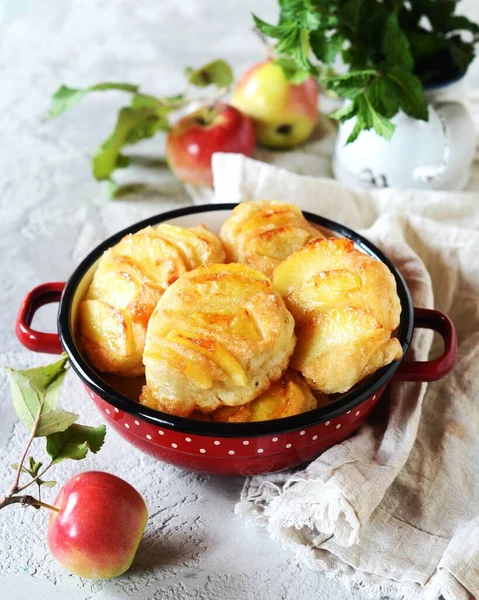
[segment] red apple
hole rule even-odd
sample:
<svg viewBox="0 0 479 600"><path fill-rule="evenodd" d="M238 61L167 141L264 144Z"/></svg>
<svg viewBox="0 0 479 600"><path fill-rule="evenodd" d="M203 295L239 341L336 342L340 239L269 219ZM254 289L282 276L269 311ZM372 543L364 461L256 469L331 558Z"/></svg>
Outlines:
<svg viewBox="0 0 479 600"><path fill-rule="evenodd" d="M250 119L244 115L237 109L227 104L218 103L211 107L205 106L194 112L183 117L174 125L167 138L166 155L167 161L174 174L181 180L192 185L205 186L212 186L212 180L211 159L214 152L226 152L241 153L249 156L253 154L255 146L255 134L254 127Z"/></svg>
<svg viewBox="0 0 479 600"><path fill-rule="evenodd" d="M61 565L74 574L89 579L108 579L119 575L126 571L131 565L144 530L148 516L147 507L141 495L130 484L116 476L105 472L91 471L81 473L70 479L61 489L54 504L60 511L51 513L48 529L48 544L52 553Z"/></svg>
<svg viewBox="0 0 479 600"><path fill-rule="evenodd" d="M263 146L279 148L287 148L295 146L308 138L316 125L318 116L318 87L316 82L312 77L300 84L296 85L288 81L281 66L271 61L266 61L252 66L239 79L233 91L231 103L245 114L252 118L255 126L258 143Z"/></svg>

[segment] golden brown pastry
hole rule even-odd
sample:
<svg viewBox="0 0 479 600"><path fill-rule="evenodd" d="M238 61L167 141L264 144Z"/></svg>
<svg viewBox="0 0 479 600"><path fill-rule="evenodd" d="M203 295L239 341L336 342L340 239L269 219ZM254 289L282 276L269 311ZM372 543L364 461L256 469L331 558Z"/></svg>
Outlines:
<svg viewBox="0 0 479 600"><path fill-rule="evenodd" d="M143 359L146 370L147 387L144 399L151 395L168 412L186 417L196 410L206 413L211 412L223 405L238 406L253 400L269 387L271 381L277 380L286 368L295 345L294 322L281 297L273 288L271 281L260 272L241 264L215 265L203 266L181 276L163 295L149 321Z"/></svg>
<svg viewBox="0 0 479 600"><path fill-rule="evenodd" d="M225 254L220 238L202 226L187 229L171 225L163 224L156 227L148 227L134 234L127 235L117 244L105 252L100 260L84 301L79 306L77 326L80 345L94 366L100 370L132 378L144 372L142 356L148 320L164 290L182 274L205 263L225 261Z"/></svg>
<svg viewBox="0 0 479 600"><path fill-rule="evenodd" d="M357 250L351 240L331 238L312 241L280 264L274 271L273 280L274 286L282 295L297 324L298 342L290 365L301 372L313 388L328 394L346 392L363 378L402 356L402 349L398 340L390 336L399 324L401 309L394 277L383 263Z"/></svg>
<svg viewBox="0 0 479 600"><path fill-rule="evenodd" d="M309 387L299 374L288 368L279 380L275 382L260 396L247 404L237 407L222 406L211 414L211 421L233 423L263 421L287 417L299 414L317 408L318 403Z"/></svg>
<svg viewBox="0 0 479 600"><path fill-rule="evenodd" d="M325 394L319 393L315 396L300 374L292 369L287 369L280 379L272 383L270 387L257 398L246 404L234 407L224 405L208 415L195 410L189 417L200 420L235 423L261 421L276 419L296 415L331 403ZM148 387L145 385L139 401L144 405L165 412L166 407L155 399Z"/></svg>
<svg viewBox="0 0 479 600"><path fill-rule="evenodd" d="M223 241L230 261L245 263L261 271L271 278L273 270L280 262L305 245L311 239L324 237L320 231L309 224L298 207L291 204L274 201L249 201L241 203L232 211L232 215L224 223L221 229L220 236Z"/></svg>

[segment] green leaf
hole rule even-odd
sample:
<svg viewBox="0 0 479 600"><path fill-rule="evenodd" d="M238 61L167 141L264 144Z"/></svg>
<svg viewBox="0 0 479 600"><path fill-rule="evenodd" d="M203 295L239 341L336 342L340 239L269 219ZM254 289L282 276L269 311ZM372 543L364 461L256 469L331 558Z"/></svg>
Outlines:
<svg viewBox="0 0 479 600"><path fill-rule="evenodd" d="M317 74L317 69L309 62L309 56L311 48L309 42L309 32L296 27L289 32L283 39L278 40L276 47L276 51L281 54L288 54L295 62L300 69L309 71L310 73Z"/></svg>
<svg viewBox="0 0 479 600"><path fill-rule="evenodd" d="M33 478L37 476L41 467L43 463L35 461L35 460L31 455L29 458L29 466L28 471Z"/></svg>
<svg viewBox="0 0 479 600"><path fill-rule="evenodd" d="M385 74L395 85L395 92L400 108L408 115L414 118L427 121L428 119L428 106L424 94L424 90L420 80L413 74L398 66L389 69Z"/></svg>
<svg viewBox="0 0 479 600"><path fill-rule="evenodd" d="M96 91L116 90L136 93L139 86L125 83L105 82L107 83L101 83L81 89L70 88L64 85L63 85L56 91L52 97L51 106L48 115L49 118L53 118L58 116L76 104L88 93Z"/></svg>
<svg viewBox="0 0 479 600"><path fill-rule="evenodd" d="M46 481L41 479L37 479L35 483L39 486L43 486L49 488L50 488L54 487L57 483L56 481L52 480L48 480Z"/></svg>
<svg viewBox="0 0 479 600"><path fill-rule="evenodd" d="M164 107L154 109L125 107L120 110L114 131L100 147L93 157L93 174L97 180L109 180L112 173L115 169L124 165L124 158L122 158L121 151L124 145L136 143L142 139L151 138L160 130L169 130L167 115L172 109Z"/></svg>
<svg viewBox="0 0 479 600"><path fill-rule="evenodd" d="M374 108L365 94L357 97L355 101L357 113L356 118L357 120L354 128L347 142L348 144L358 138L360 131L373 129L376 133L387 140L390 140L395 130L395 125L375 110Z"/></svg>
<svg viewBox="0 0 479 600"><path fill-rule="evenodd" d="M135 109L156 109L161 107L164 105L160 99L151 96L140 94L134 94L131 102L130 106Z"/></svg>
<svg viewBox="0 0 479 600"><path fill-rule="evenodd" d="M220 89L229 87L233 82L233 73L229 64L225 60L217 59L208 63L197 69L190 71L188 77L188 82L193 85L199 87L206 87L210 85L214 85Z"/></svg>
<svg viewBox="0 0 479 600"><path fill-rule="evenodd" d="M79 460L85 458L89 450L93 453L97 453L103 445L107 428L103 425L96 427L91 427L80 425L71 425L68 429L60 433L53 434L47 437L47 452L55 464L65 459Z"/></svg>
<svg viewBox="0 0 479 600"><path fill-rule="evenodd" d="M113 179L109 178L107 181L107 194L110 199L115 199L118 191L120 187L117 182L116 183Z"/></svg>
<svg viewBox="0 0 479 600"><path fill-rule="evenodd" d="M354 102L346 102L343 107L335 111L329 115L330 118L344 122L350 119L355 116L357 108Z"/></svg>
<svg viewBox="0 0 479 600"><path fill-rule="evenodd" d="M310 43L312 51L318 60L325 64L331 64L335 61L338 54L341 50L344 42L344 38L341 34L336 33L328 37L323 31L313 31L310 36Z"/></svg>
<svg viewBox="0 0 479 600"><path fill-rule="evenodd" d="M395 12L391 12L386 22L383 41L383 50L388 64L394 66L398 66L405 70L411 71L414 66L414 60L411 53L408 39L402 30Z"/></svg>
<svg viewBox="0 0 479 600"><path fill-rule="evenodd" d="M361 10L363 6L363 0L349 0L345 2L341 8L341 20L351 31L355 32L359 27L360 16Z"/></svg>
<svg viewBox="0 0 479 600"><path fill-rule="evenodd" d="M364 92L364 90L376 75L376 71L372 70L365 70L363 71L358 71L325 79L324 82L327 88L344 98L352 99L353 100Z"/></svg>
<svg viewBox="0 0 479 600"><path fill-rule="evenodd" d="M288 58L280 58L273 61L282 68L285 75L289 82L295 85L299 85L311 77L310 71L303 70L298 68L296 64L292 59Z"/></svg>
<svg viewBox="0 0 479 600"><path fill-rule="evenodd" d="M10 382L13 406L19 419L29 432L33 429L34 423L41 411L42 417L51 410L55 410L58 405L59 391L67 370L67 356L63 354L60 359L54 363L41 367L25 370L15 370L8 367L4 367ZM40 435L37 430L36 436Z"/></svg>
<svg viewBox="0 0 479 600"><path fill-rule="evenodd" d="M58 432L62 432L72 425L78 419L78 415L59 408L48 411L41 415L35 436L40 437L47 436Z"/></svg>
<svg viewBox="0 0 479 600"><path fill-rule="evenodd" d="M456 15L451 18L448 23L450 31L454 31L463 30L468 31L474 34L479 34L479 24L476 23L467 18L468 17Z"/></svg>
<svg viewBox="0 0 479 600"><path fill-rule="evenodd" d="M293 31L299 29L294 21L286 21L278 25L274 25L267 23L255 15L253 14L253 19L255 23L256 28L264 35L271 38L276 39L281 39L286 37Z"/></svg>
<svg viewBox="0 0 479 600"><path fill-rule="evenodd" d="M288 21L294 21L300 28L312 31L318 28L322 23L321 15L316 6L314 6L311 0L291 0L282 3L280 19L281 22Z"/></svg>
<svg viewBox="0 0 479 600"><path fill-rule="evenodd" d="M18 463L13 463L9 465L12 469L17 470L19 465ZM30 474L29 470L24 466L22 466L21 471L21 472L26 474Z"/></svg>
<svg viewBox="0 0 479 600"><path fill-rule="evenodd" d="M375 78L368 88L367 93L368 98L374 109L385 117L389 119L396 115L400 108L400 100L398 91L394 82L386 76L381 75Z"/></svg>

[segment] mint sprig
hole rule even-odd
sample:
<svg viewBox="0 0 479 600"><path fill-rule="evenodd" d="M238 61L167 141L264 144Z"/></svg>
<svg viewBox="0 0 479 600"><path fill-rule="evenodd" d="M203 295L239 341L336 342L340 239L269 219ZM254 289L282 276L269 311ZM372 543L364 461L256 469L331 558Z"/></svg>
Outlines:
<svg viewBox="0 0 479 600"><path fill-rule="evenodd" d="M331 116L342 121L357 118L354 130L348 141L354 141L363 130L370 129L389 140L395 129L389 120L401 110L413 118L427 121L428 113L423 84L450 77L455 78L465 73L475 54L475 45L479 40L479 25L466 18L455 14L457 0L418 0L408 3L397 0L278 0L280 12L277 24L268 23L253 14L254 24L261 34L274 40L276 52L287 78L294 83L301 83L308 76L315 75L326 88L349 102L346 106ZM339 55L350 70L344 75L331 76L331 68ZM466 32L473 38L467 41L461 35ZM429 21L433 29L424 25Z"/></svg>

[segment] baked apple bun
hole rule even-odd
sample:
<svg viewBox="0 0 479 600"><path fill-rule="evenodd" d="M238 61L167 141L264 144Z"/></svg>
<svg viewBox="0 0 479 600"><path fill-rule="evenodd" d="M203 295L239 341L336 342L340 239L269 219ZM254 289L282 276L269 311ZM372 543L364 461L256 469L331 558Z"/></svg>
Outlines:
<svg viewBox="0 0 479 600"><path fill-rule="evenodd" d="M311 239L324 237L320 231L311 226L304 217L300 209L294 205L275 201L247 201L240 204L234 208L231 216L224 223L221 229L220 236L224 243L229 260L250 265L271 277L274 268L283 260L305 245Z"/></svg>
<svg viewBox="0 0 479 600"><path fill-rule="evenodd" d="M274 271L273 282L295 319L298 341L290 365L303 374L312 388L328 394L345 392L365 377L402 356L402 348L398 340L392 336L400 320L401 306L397 293L395 280L385 264L357 250L350 239L325 238L312 241L280 264Z"/></svg>
<svg viewBox="0 0 479 600"><path fill-rule="evenodd" d="M79 306L77 327L80 345L92 363L97 369L126 377L133 377L142 374L144 370L142 359L147 324L151 314L166 288L182 274L203 264L225 261L225 253L220 238L202 226L193 227L188 229L166 224L155 227L148 227L134 234L127 235L117 244L105 252L101 258L85 298Z"/></svg>
<svg viewBox="0 0 479 600"><path fill-rule="evenodd" d="M211 421L232 423L264 421L292 416L315 409L319 406L325 405L329 402L323 394L319 403L309 387L301 376L292 369L287 369L280 379L276 381L260 396L254 400L244 405L236 407L223 406L211 414Z"/></svg>
<svg viewBox="0 0 479 600"><path fill-rule="evenodd" d="M197 410L207 414L222 406L238 406L251 401L267 389L273 381L279 379L286 368L295 346L294 322L281 297L273 288L271 280L258 271L244 265L231 263L206 265L184 274L164 292L149 321L143 358L147 384L142 400L154 398L159 409L179 416L188 416Z"/></svg>

